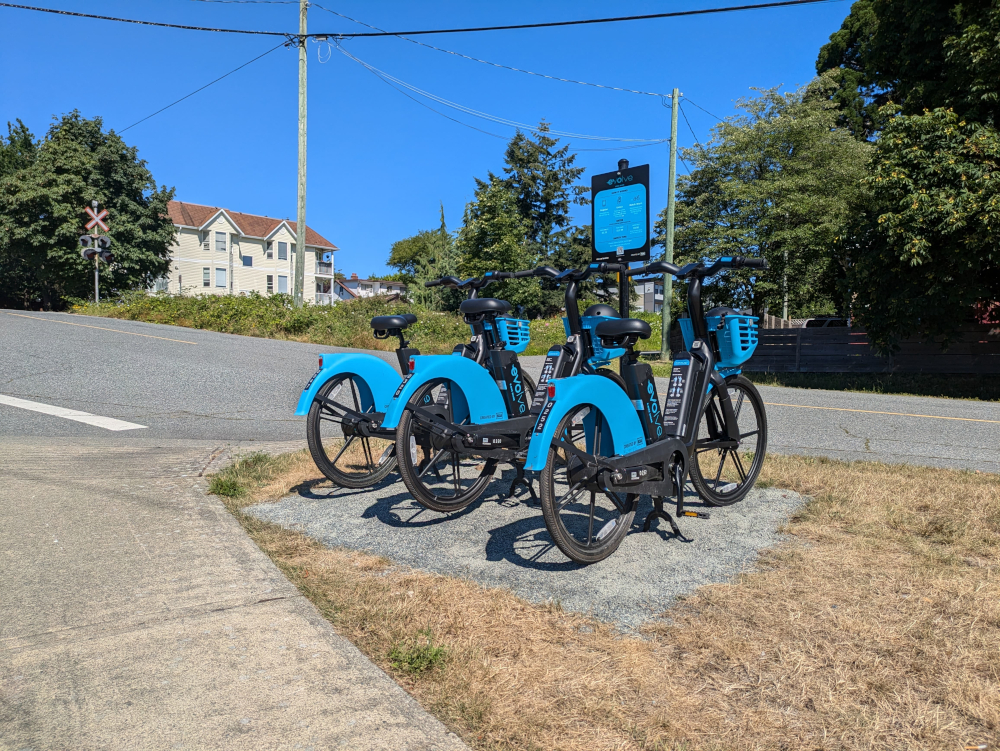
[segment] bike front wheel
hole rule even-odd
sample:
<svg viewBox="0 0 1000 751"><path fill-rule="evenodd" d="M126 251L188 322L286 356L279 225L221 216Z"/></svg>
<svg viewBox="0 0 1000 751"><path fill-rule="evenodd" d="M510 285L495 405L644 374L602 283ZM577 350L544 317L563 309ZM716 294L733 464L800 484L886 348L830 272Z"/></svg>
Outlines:
<svg viewBox="0 0 1000 751"><path fill-rule="evenodd" d="M404 411L397 428L396 439L396 453L400 474L407 489L420 504L434 511L449 513L461 510L480 497L492 479L496 463L458 452L449 446L436 447L433 434L415 418L411 408ZM411 403L451 423L451 384L444 382L435 384L425 392L422 399Z"/></svg>
<svg viewBox="0 0 1000 751"><path fill-rule="evenodd" d="M565 555L577 563L588 564L603 560L616 550L630 529L636 511L635 496L631 494L622 495L601 489L586 467L595 457L611 453L610 432L603 414L596 407L581 405L570 411L558 425L540 480L540 501L546 526L554 542Z"/></svg>
<svg viewBox="0 0 1000 751"><path fill-rule="evenodd" d="M762 467L767 447L767 422L763 401L755 385L743 376L732 376L725 381L735 414L739 438L736 446L729 440L719 396L715 389L711 392L700 421L690 467L690 478L697 493L708 504L714 506L728 506L742 500L754 485Z"/></svg>

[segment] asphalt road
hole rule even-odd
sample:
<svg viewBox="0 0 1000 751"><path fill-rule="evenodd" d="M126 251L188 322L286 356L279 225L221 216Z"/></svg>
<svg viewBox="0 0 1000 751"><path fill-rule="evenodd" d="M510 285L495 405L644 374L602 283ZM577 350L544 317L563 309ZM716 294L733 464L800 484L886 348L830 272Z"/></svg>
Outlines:
<svg viewBox="0 0 1000 751"><path fill-rule="evenodd" d="M316 369L317 355L336 349L319 345L261 339L145 323L59 314L0 311L0 394L131 422L146 427L114 434L120 440L175 438L241 442L302 440L305 422L293 413L301 388ZM771 451L1000 472L1000 403L768 387L760 388L767 405ZM0 436L109 436L107 429L0 403ZM525 368L537 375L542 357L524 358ZM392 353L379 353L393 363ZM666 381L658 379L661 394Z"/></svg>

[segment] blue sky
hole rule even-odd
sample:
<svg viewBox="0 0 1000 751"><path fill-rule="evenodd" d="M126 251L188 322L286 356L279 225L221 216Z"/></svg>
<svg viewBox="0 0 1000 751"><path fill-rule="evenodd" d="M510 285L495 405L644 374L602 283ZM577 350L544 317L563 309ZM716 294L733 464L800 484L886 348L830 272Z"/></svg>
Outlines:
<svg viewBox="0 0 1000 751"><path fill-rule="evenodd" d="M310 43L308 223L340 247L338 271L384 274L391 242L437 225L439 203L443 203L449 228L456 229L474 189L474 177L501 170L505 144L514 129L429 104L453 117L504 137L499 139L451 122L401 95L343 54L322 44ZM798 86L811 79L818 50L849 12L850 2L836 1L806 6L590 26L416 37L430 44L503 64L557 76L666 94L676 85L691 102L683 107L698 138L705 139L716 120L692 103L722 118L733 114L736 99L752 94L751 87ZM77 108L87 117L100 115L108 128L122 129L278 44L274 38L163 29L0 8L0 123L20 118L40 137L54 116ZM293 219L296 211L297 57L295 50L281 49L122 135L148 162L158 183L175 187L180 200ZM669 110L655 97L597 89L494 68L391 38L345 40L344 47L361 60L424 90L482 112L529 124L546 118L555 130L637 140L669 137ZM320 4L373 25L392 30L509 24L694 9L730 4L724 2L635 0L625 4L581 0L534 2L341 2L325 0ZM297 31L297 3L214 3L184 0L39 0L36 4L81 12L216 27ZM573 148L612 148L608 151L581 151L577 162L590 174L612 170L620 157L651 165L651 199L654 213L666 204L668 145L620 150L621 144L575 140ZM310 12L310 31L350 32L364 29L314 7ZM689 147L694 140L682 117L678 144ZM577 222L589 223L589 208L577 209Z"/></svg>

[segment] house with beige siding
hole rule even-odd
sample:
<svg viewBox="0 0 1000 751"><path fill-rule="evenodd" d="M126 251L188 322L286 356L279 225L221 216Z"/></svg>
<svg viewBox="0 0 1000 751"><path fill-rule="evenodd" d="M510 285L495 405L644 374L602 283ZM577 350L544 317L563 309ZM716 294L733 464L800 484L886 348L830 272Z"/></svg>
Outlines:
<svg viewBox="0 0 1000 751"><path fill-rule="evenodd" d="M174 201L170 201L168 212L177 230L171 252L170 273L156 282L155 290L183 294L245 294L256 292L262 294L283 293L292 294L297 233L296 222L233 211L224 208ZM307 226L304 271L304 300L324 304L335 302L334 255L338 247Z"/></svg>

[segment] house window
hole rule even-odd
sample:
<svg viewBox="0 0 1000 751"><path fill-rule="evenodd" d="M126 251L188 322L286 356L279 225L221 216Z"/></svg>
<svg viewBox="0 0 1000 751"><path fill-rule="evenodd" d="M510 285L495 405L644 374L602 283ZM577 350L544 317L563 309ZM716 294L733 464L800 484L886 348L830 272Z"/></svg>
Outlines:
<svg viewBox="0 0 1000 751"><path fill-rule="evenodd" d="M278 290L277 290L279 294L288 294L288 277L279 275L278 278Z"/></svg>
<svg viewBox="0 0 1000 751"><path fill-rule="evenodd" d="M244 254L242 257L242 263L244 267L252 267L253 265L252 260L252 256Z"/></svg>
<svg viewBox="0 0 1000 751"><path fill-rule="evenodd" d="M210 279L211 269L209 268L203 268L203 286L208 288L211 284L211 277Z"/></svg>
<svg viewBox="0 0 1000 751"><path fill-rule="evenodd" d="M273 241L266 241L266 259L273 259Z"/></svg>
<svg viewBox="0 0 1000 751"><path fill-rule="evenodd" d="M320 278L316 280L316 292L322 294L331 294L331 280L328 278Z"/></svg>
<svg viewBox="0 0 1000 751"><path fill-rule="evenodd" d="M288 245L286 242L282 242L278 241L278 260L288 260Z"/></svg>
<svg viewBox="0 0 1000 751"><path fill-rule="evenodd" d="M227 237L225 232L215 232L215 242L216 250L220 252L226 252L228 248L227 247Z"/></svg>
<svg viewBox="0 0 1000 751"><path fill-rule="evenodd" d="M165 277L159 277L155 282L155 290L157 293L162 292L168 292L168 279Z"/></svg>
<svg viewBox="0 0 1000 751"><path fill-rule="evenodd" d="M225 288L227 285L226 276L227 270L224 268L216 268L215 273L216 271L215 286L218 288Z"/></svg>
<svg viewBox="0 0 1000 751"><path fill-rule="evenodd" d="M267 293L273 293L274 289L273 279L273 275L266 275L266 289Z"/></svg>

